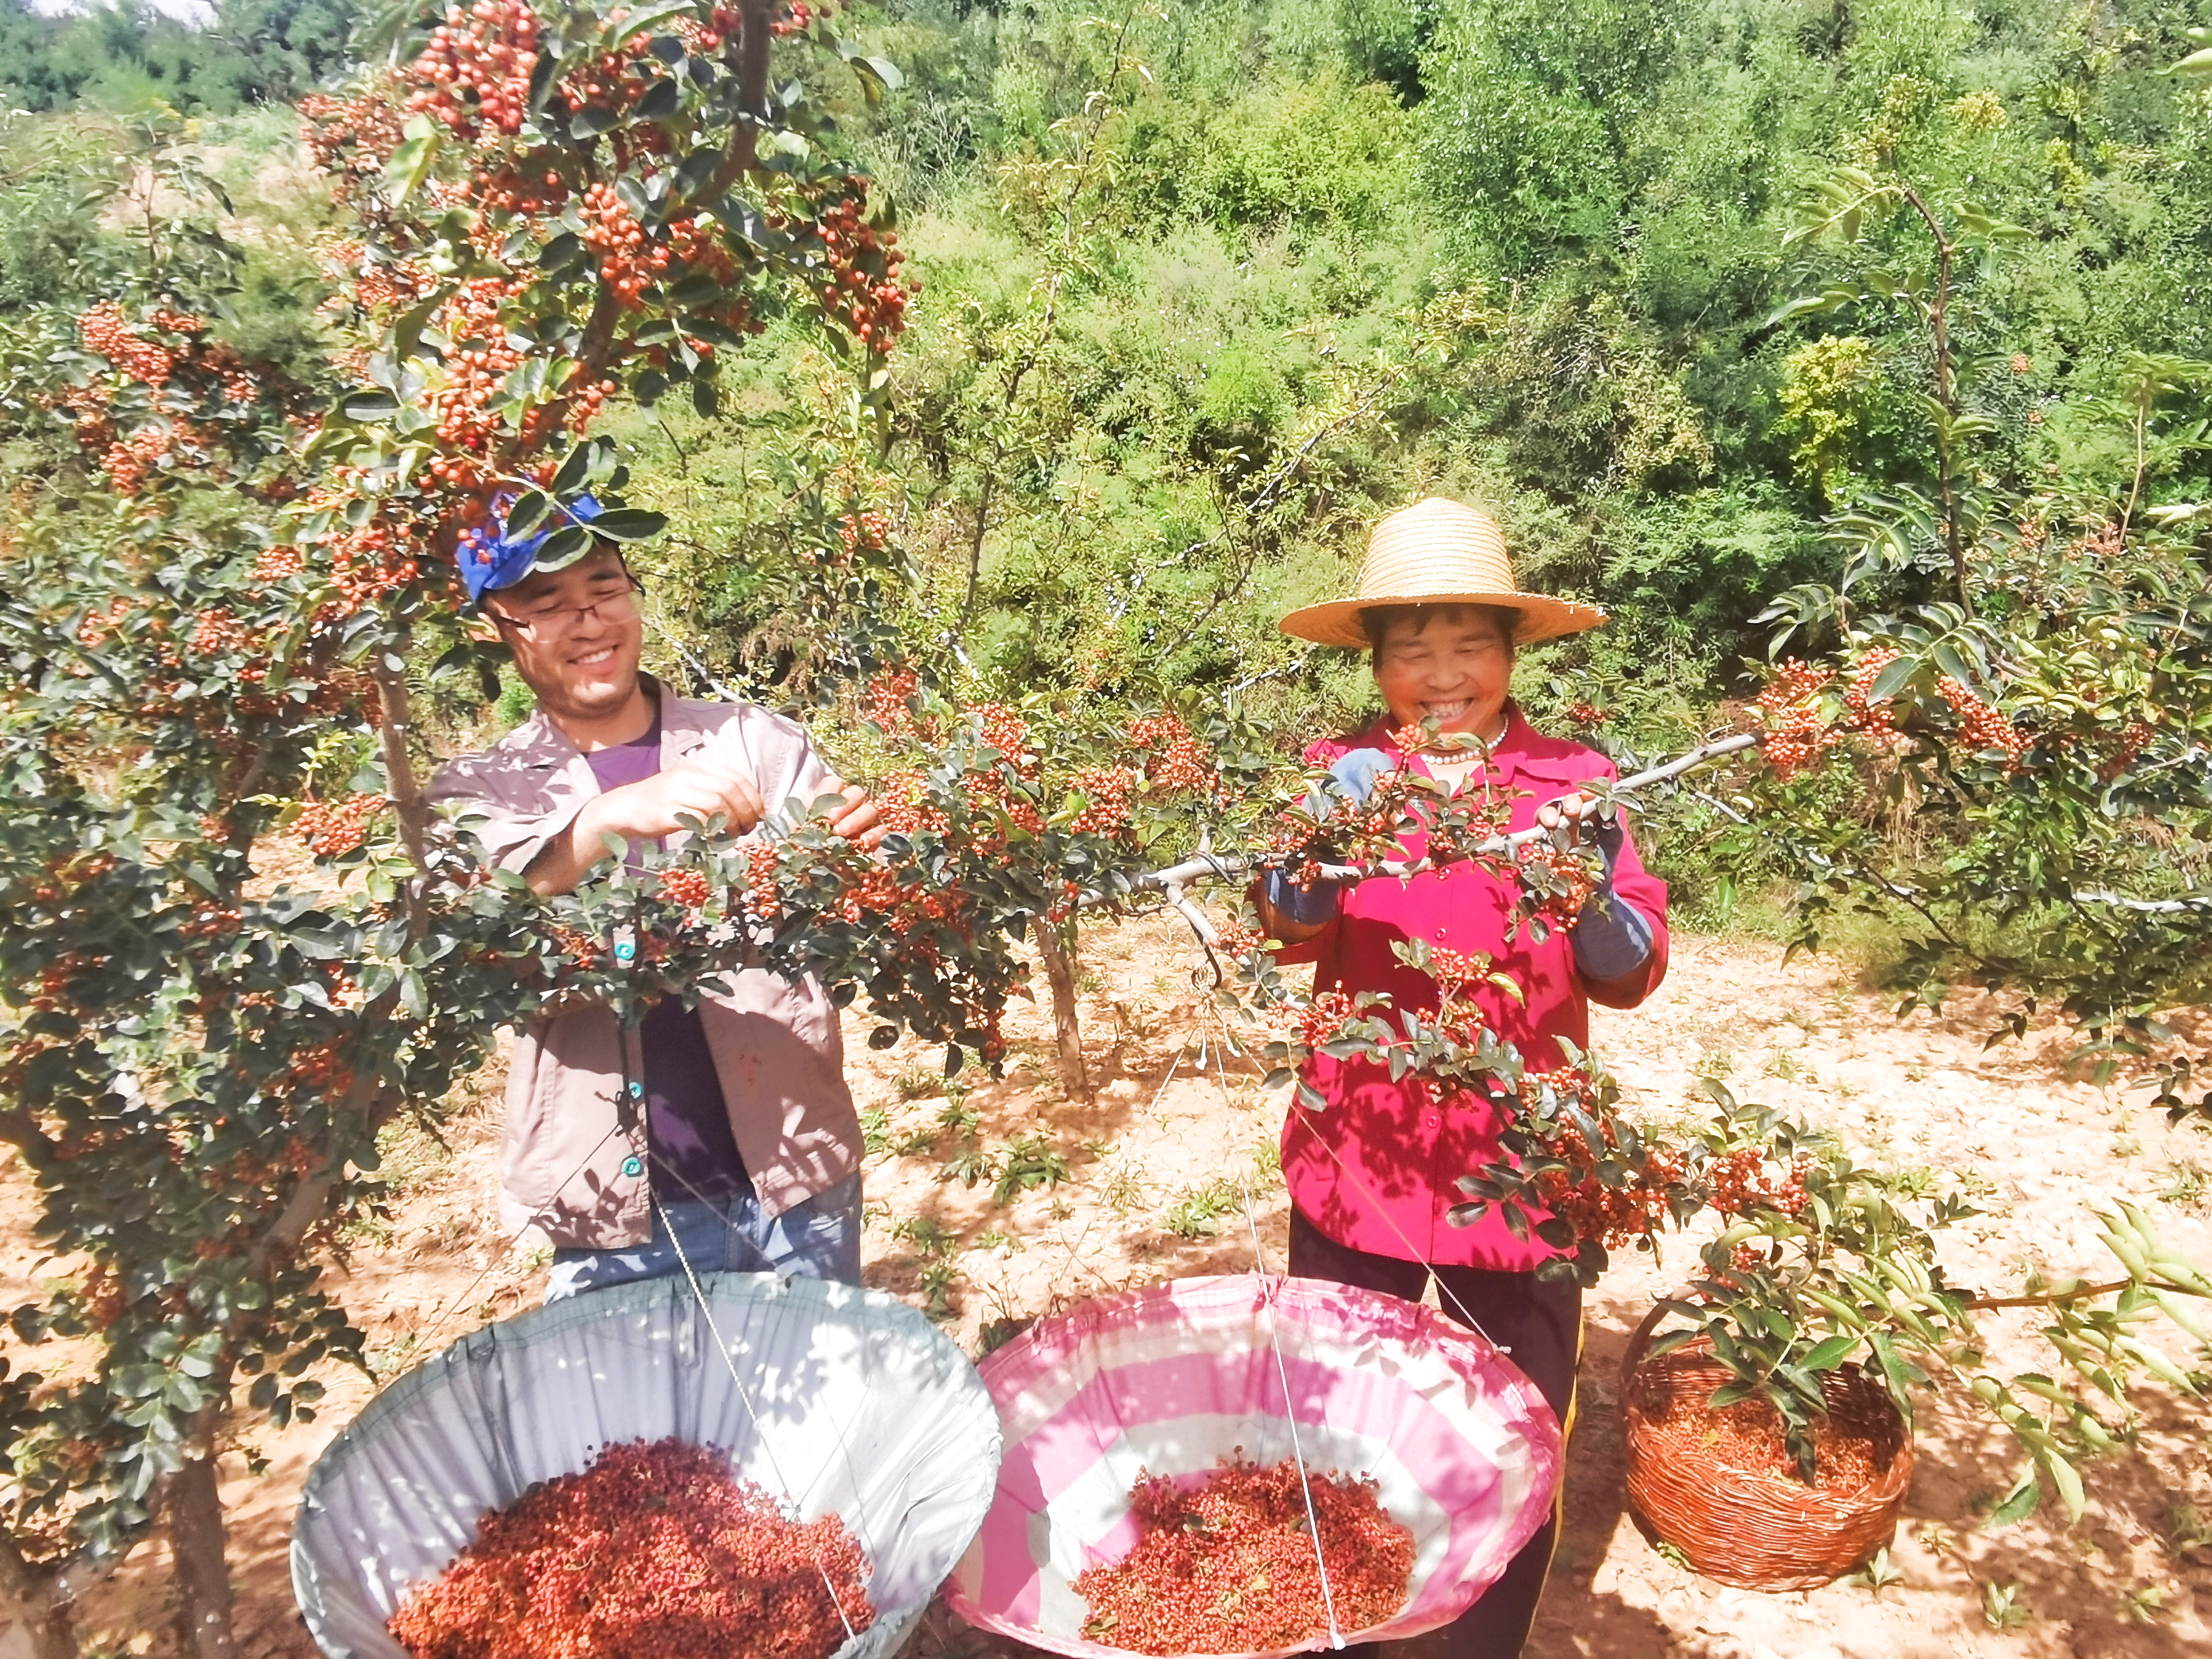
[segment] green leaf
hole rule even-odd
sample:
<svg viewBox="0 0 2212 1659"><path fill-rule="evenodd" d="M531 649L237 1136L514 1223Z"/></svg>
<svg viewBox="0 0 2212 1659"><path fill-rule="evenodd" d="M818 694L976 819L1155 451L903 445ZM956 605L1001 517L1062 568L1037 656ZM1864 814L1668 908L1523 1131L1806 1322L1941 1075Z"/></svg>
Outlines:
<svg viewBox="0 0 2212 1659"><path fill-rule="evenodd" d="M420 118L408 124L413 129L419 120L422 129L396 149L386 165L383 178L384 190L395 210L403 205L428 175L438 153L441 139L441 131Z"/></svg>
<svg viewBox="0 0 2212 1659"><path fill-rule="evenodd" d="M2032 1462L2023 1472L2013 1488L2002 1498L1984 1523L1986 1528L1992 1528L2014 1524L2025 1519L2035 1510L2041 1498L2041 1490L2034 1466Z"/></svg>
<svg viewBox="0 0 2212 1659"><path fill-rule="evenodd" d="M590 475L594 459L594 444L582 441L572 448L558 470L551 485L552 492L557 496L567 498L580 490Z"/></svg>
<svg viewBox="0 0 2212 1659"><path fill-rule="evenodd" d="M531 489L518 496L507 516L506 528L509 537L518 537L528 534L541 524L551 510L552 502L541 490Z"/></svg>
<svg viewBox="0 0 2212 1659"><path fill-rule="evenodd" d="M1757 1379L1739 1379L1717 1388L1707 1402L1711 1409L1717 1412L1741 1402L1761 1391L1762 1384Z"/></svg>
<svg viewBox="0 0 2212 1659"><path fill-rule="evenodd" d="M641 541L660 534L666 529L667 520L665 514L645 509L626 507L608 510L589 522L592 535L622 543Z"/></svg>
<svg viewBox="0 0 2212 1659"><path fill-rule="evenodd" d="M2044 1468L2050 1476L2068 1513L2070 1522L2079 1522L2086 1508L2086 1496L2079 1472L2063 1456L2053 1455L2043 1460Z"/></svg>
<svg viewBox="0 0 2212 1659"><path fill-rule="evenodd" d="M1807 1354L1802 1363L1803 1370L1814 1372L1822 1372L1835 1369L1858 1345L1859 1338L1854 1334L1838 1334L1826 1339L1817 1345Z"/></svg>
<svg viewBox="0 0 2212 1659"><path fill-rule="evenodd" d="M365 422L378 421L395 413L400 406L400 400L387 391L364 390L347 394L341 403L342 411L349 420Z"/></svg>
<svg viewBox="0 0 2212 1659"><path fill-rule="evenodd" d="M534 561L537 569L556 572L574 562L592 551L596 544L592 531L580 526L571 525L552 533L538 551Z"/></svg>
<svg viewBox="0 0 2212 1659"><path fill-rule="evenodd" d="M605 39L605 50L611 53L618 52L626 45L664 22L692 13L692 0L665 0L661 5L645 7L624 18Z"/></svg>

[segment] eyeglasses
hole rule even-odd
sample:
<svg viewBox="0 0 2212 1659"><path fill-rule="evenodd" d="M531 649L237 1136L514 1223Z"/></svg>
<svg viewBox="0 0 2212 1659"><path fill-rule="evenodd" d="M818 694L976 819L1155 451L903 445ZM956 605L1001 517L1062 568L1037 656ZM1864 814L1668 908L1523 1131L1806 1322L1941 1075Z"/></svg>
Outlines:
<svg viewBox="0 0 2212 1659"><path fill-rule="evenodd" d="M623 590L584 606L545 608L524 616L512 616L491 611L493 621L536 641L549 641L566 638L583 629L588 618L595 617L603 623L618 626L636 620L641 613L637 601L643 590L641 582L633 574Z"/></svg>

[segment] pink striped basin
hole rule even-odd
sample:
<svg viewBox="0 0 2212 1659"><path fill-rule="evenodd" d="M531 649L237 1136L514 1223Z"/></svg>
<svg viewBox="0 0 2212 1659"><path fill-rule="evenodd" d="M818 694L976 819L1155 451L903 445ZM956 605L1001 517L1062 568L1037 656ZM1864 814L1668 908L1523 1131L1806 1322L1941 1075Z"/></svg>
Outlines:
<svg viewBox="0 0 2212 1659"><path fill-rule="evenodd" d="M1536 1389L1488 1341L1420 1305L1349 1286L1249 1274L1183 1280L1083 1304L1035 1326L979 1366L1000 1413L1006 1445L994 1505L945 1589L949 1606L969 1622L1033 1645L1079 1656L1121 1652L1083 1636L1087 1610L1072 1583L1088 1566L1120 1560L1136 1540L1128 1494L1139 1472L1195 1476L1237 1450L1264 1465L1291 1456L1291 1421L1309 1468L1374 1478L1383 1508L1413 1533L1417 1550L1408 1601L1395 1618L1346 1639L1396 1640L1443 1626L1467 1609L1545 1521L1560 1475L1559 1425Z"/></svg>

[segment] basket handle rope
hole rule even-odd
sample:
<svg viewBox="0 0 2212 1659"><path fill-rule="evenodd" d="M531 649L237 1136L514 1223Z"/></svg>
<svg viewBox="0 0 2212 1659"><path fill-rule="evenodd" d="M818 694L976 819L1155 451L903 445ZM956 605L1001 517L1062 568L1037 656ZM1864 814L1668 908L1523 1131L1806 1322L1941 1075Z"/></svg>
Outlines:
<svg viewBox="0 0 2212 1659"><path fill-rule="evenodd" d="M1299 1476L1311 1544L1316 1558L1332 1649L1341 1649L1346 1645L1334 1612L1333 1592L1312 1496L1310 1474L1302 1448L1284 1353L1255 1212L1248 1173L1240 1172L1240 1185L1254 1255L1254 1269L1261 1279L1261 1304L1267 1320L1269 1340L1285 1400L1285 1419Z"/></svg>
<svg viewBox="0 0 2212 1659"><path fill-rule="evenodd" d="M787 1501L796 1506L798 1494L774 1451L772 1441L737 1367L730 1342L723 1336L688 1255L658 1192L647 1187L653 1212L672 1247L718 1352L728 1370L732 1384L754 1431L763 1454ZM637 1135L645 1139L643 1086L633 1077L630 1059L631 1030L626 1026L619 1031L617 1047L621 1062L623 1101L638 1112ZM848 1644L859 1635L847 1615L819 1552L812 1559L832 1607L843 1628ZM851 1457L840 1425L832 1413L830 1424L841 1452L849 1468ZM686 1180L682 1183L696 1196L704 1197Z"/></svg>
<svg viewBox="0 0 2212 1659"><path fill-rule="evenodd" d="M728 1370L733 1388L755 1431L765 1456L787 1499L796 1504L796 1494L775 1454L773 1445L735 1364L730 1345L720 1330L695 1271L657 1193L653 1198L654 1211L667 1235L717 1349ZM850 1643L858 1634L845 1613L820 1554L816 1553L813 1563ZM832 1417L832 1425L842 1451L845 1449L842 1429Z"/></svg>

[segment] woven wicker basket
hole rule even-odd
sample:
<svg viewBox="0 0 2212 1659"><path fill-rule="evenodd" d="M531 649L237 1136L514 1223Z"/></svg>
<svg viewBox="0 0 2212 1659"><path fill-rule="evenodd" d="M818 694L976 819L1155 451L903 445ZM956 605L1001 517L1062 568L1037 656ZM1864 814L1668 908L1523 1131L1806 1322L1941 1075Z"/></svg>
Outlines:
<svg viewBox="0 0 2212 1659"><path fill-rule="evenodd" d="M1679 1447L1657 1440L1650 1425L1684 1405L1702 1407L1713 1390L1732 1378L1700 1340L1647 1361L1644 1351L1664 1310L1655 1306L1632 1335L1620 1375L1631 1512L1646 1533L1679 1550L1694 1571L1734 1587L1771 1592L1812 1589L1862 1566L1893 1534L1912 1473L1913 1455L1909 1433L1893 1402L1875 1380L1847 1364L1824 1379L1831 1426L1869 1443L1880 1475L1857 1491L1844 1493L1808 1486L1785 1475L1739 1472L1709 1459L1685 1462Z"/></svg>

